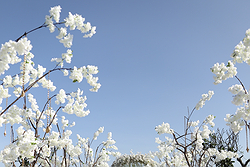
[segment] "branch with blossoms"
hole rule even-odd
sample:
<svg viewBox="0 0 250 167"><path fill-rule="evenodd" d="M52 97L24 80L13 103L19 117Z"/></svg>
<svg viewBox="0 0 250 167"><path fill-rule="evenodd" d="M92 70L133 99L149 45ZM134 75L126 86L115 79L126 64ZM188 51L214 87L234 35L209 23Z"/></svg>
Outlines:
<svg viewBox="0 0 250 167"><path fill-rule="evenodd" d="M233 98L232 103L236 106L238 107L235 113L233 114L227 114L225 119L224 120L226 121L226 125L231 127L230 128L235 132L233 133L238 133L244 129L243 127L245 126L246 139L246 143L247 147L246 149L247 153L249 151L248 144L248 134L250 131L250 111L249 103L250 97L249 92L245 87L242 81L236 76L237 74L237 68L234 66L238 63L246 63L250 66L250 54L249 50L250 42L249 43L250 35L250 29L248 29L245 34L245 36L242 41L240 41L238 45L236 45L234 50L232 54L231 55L232 60L229 60L227 64L221 63L222 64L216 63L211 69L212 73L215 74L214 79L214 84L218 84L227 79L235 77L239 83L231 86L227 89L233 94Z"/></svg>
<svg viewBox="0 0 250 167"><path fill-rule="evenodd" d="M213 91L209 91L208 94L203 94L200 100L189 115L185 119L185 124L184 133L185 134L181 135L172 129L171 129L169 124L163 122L163 124L159 125L155 128L158 134L171 134L173 138L165 137L166 141L163 141L158 138L154 139L159 145L158 147L159 151L151 154L159 159L158 166L187 166L191 167L198 166L213 166L215 163L227 158L232 159L230 158L237 157L237 153L229 151L224 151L218 150L214 148L206 148L204 143L209 137L212 132L207 125L208 123L212 127L216 126L213 121L215 117L212 115L210 115L200 124L199 120L194 122L190 120L192 115L196 109L197 110L203 107L206 101L210 100L213 94Z"/></svg>
<svg viewBox="0 0 250 167"><path fill-rule="evenodd" d="M75 122L69 123L65 116L58 116L59 111L69 114L74 114L79 117L86 117L91 111L86 110L87 104L85 103L87 99L83 94L83 91L78 88L76 92L67 93L62 89L56 94L50 96L51 92L56 89L49 77L51 73L61 70L66 77L68 74L73 83L80 82L85 78L91 87L90 91L97 92L101 85L98 81L98 77L93 76L98 73L98 67L89 65L87 66L68 68L64 67L64 63L70 63L73 56L71 49L67 49L67 52L62 54L61 58L52 58L51 61L57 62L54 68L46 72L46 68L40 65L34 68L35 63L31 60L34 56L31 52L32 46L27 37L28 34L44 27L48 27L51 33L58 29L59 33L57 37L62 44L67 48L72 47L73 35L67 32L67 26L71 30L78 29L84 34L84 38L92 37L95 33L96 27L92 26L89 22L84 23L85 19L81 15L69 13L68 17L64 21L60 22L60 17L61 7L57 6L50 9L50 15L45 16L45 23L38 27L26 32L14 41L10 41L3 44L0 50L0 75L4 74L10 67L9 64L16 64L20 62L20 67L21 71L15 75L6 75L2 80L0 87L0 105L5 98L6 100L6 107L0 106L0 127L10 125L13 133L11 143L4 148L0 153L0 161L6 166L15 166L19 163L22 166L73 166L107 166L110 155L115 156L121 154L115 151L117 148L115 142L112 138L112 132L108 133L108 139L97 147L94 154L91 145L94 139L95 141L101 132L102 134L105 127L101 127L95 134L91 143L88 138L84 139L77 135L78 141L75 146L70 138L73 131L66 129L75 125ZM48 90L48 96L42 110L40 110L36 100L30 92L31 88L39 87L40 86ZM8 92L13 88L13 94L17 97L9 104L7 103L11 96ZM23 106L18 108L17 102L23 99ZM53 109L52 104L52 100L58 105L57 109ZM16 131L16 137L14 137L14 125L17 126ZM23 55L23 60L18 57ZM57 121L61 118L61 123ZM60 28L58 26L66 26Z"/></svg>

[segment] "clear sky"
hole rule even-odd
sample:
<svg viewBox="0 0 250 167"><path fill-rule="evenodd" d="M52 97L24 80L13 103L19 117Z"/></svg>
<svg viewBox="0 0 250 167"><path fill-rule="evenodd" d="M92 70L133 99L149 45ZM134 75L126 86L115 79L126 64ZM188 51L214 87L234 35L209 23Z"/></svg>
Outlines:
<svg viewBox="0 0 250 167"><path fill-rule="evenodd" d="M135 152L147 153L158 149L155 143L155 137L159 137L154 129L158 125L167 122L179 133L183 133L183 116L187 114L187 106L192 110L203 94L214 89L215 95L202 109L194 113L192 121L203 120L207 115L212 114L216 116L215 122L217 127L227 128L223 119L227 113L234 114L237 108L231 103L232 95L227 89L238 81L234 78L226 81L219 85L213 85L213 75L209 70L215 63L227 62L236 44L245 37L245 32L250 26L250 1L216 0L205 1L195 0L185 1L178 0L174 1L168 0L128 0L124 1L110 0L76 0L72 1L60 0L44 0L40 1L28 0L20 1L0 1L0 43L4 43L10 40L14 40L24 33L44 23L45 15L49 15L50 6L62 5L61 20L65 18L69 12L80 14L93 25L97 27L97 33L90 39L82 38L82 34L77 31L69 32L74 34L72 66L95 65L99 67L99 80L102 85L98 93L88 92L89 87L86 83L74 84L60 73L51 74L52 81L57 88L52 94L56 93L62 88L69 92L81 88L87 97L88 108L91 112L89 116L80 119L75 116L68 117L72 122L76 120L76 125L73 129L72 139L76 139L76 134L92 138L93 134L100 126L104 126L104 132L96 142L96 144L106 139L108 132L112 132L118 148L121 153L129 154L131 149ZM58 32L50 33L47 27L27 35L33 46L32 52L35 56L34 61L36 65L41 64L49 69L55 66L50 61L52 57L60 57L66 50L56 37ZM249 90L250 81L249 77L250 67L244 64L238 64L238 75ZM39 89L44 92L35 91L34 96L42 107L46 98L45 89ZM9 137L3 137L3 127L0 131L0 149L9 142ZM244 145L245 132L241 132L242 144ZM61 112L60 116L67 115Z"/></svg>

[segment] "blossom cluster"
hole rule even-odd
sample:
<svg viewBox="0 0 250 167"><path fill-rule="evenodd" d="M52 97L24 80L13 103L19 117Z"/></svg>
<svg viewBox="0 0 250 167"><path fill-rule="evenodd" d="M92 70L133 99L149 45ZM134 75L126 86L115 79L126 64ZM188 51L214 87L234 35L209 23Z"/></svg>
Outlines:
<svg viewBox="0 0 250 167"><path fill-rule="evenodd" d="M250 120L250 114L249 110L250 111L249 107L245 108L246 107L241 107L236 109L238 110L234 113L236 114L230 115L232 114L226 114L226 118L223 119L227 122L226 124L227 126L231 126L229 127L235 132L233 133L237 133L243 129L243 127L245 124L244 120L246 121Z"/></svg>
<svg viewBox="0 0 250 167"><path fill-rule="evenodd" d="M214 76L215 84L221 83L222 81L232 77L236 76L237 73L235 65L237 63L242 63L244 62L250 65L250 29L248 29L245 34L245 38L236 45L231 57L234 60L229 60L227 65L225 67L225 63L220 63L222 64L216 63L211 69L211 71L217 76ZM225 119L224 119L227 123L226 125L230 126L231 129L236 133L237 133L243 129L242 127L244 126L246 122L250 120L250 113L249 104L250 96L248 92L244 87L242 82L236 77L240 83L241 84L235 84L228 88L229 91L233 94L233 98L232 103L237 106L241 106L236 110L235 114L227 114Z"/></svg>
<svg viewBox="0 0 250 167"><path fill-rule="evenodd" d="M69 14L67 18L65 18L63 24L64 22L65 27L57 28L59 29L59 35L56 37L61 40L60 41L66 48L70 48L72 46L73 38L73 34L72 36L69 32L67 35L67 29L66 27L70 27L70 30L74 30L76 28L82 32L80 33L84 33L84 38L91 37L96 33L96 27L91 25L89 22L85 23L84 24L85 19L80 15L77 14L73 15L70 11ZM59 23L60 17L61 7L59 6L54 6L56 7L52 7L50 11L50 15L46 15L45 18L45 25L48 26L51 33L54 32L56 27L54 22L53 21L54 19L56 23Z"/></svg>
<svg viewBox="0 0 250 167"><path fill-rule="evenodd" d="M212 73L213 73L217 76L213 76L214 80L214 84L218 84L223 82L222 81L227 79L230 78L234 77L237 73L237 69L231 61L228 61L228 64L226 65L223 63L219 64L219 63L214 64L214 65L211 69Z"/></svg>
<svg viewBox="0 0 250 167"><path fill-rule="evenodd" d="M156 126L155 130L156 130L158 134L162 134L167 133L172 134L174 132L173 129L171 129L169 124L168 123L164 123L164 122L160 125Z"/></svg>
<svg viewBox="0 0 250 167"><path fill-rule="evenodd" d="M64 76L68 76L70 70L70 74L69 78L72 79L73 82L79 82L79 83L85 78L89 84L89 85L93 87L89 90L96 93L101 86L101 84L99 83L97 83L99 78L97 77L92 76L96 74L99 72L97 66L89 65L87 65L87 67L85 66L78 68L74 66L74 68L69 70L66 69L66 68L63 70ZM64 63L62 62L66 61L67 63L71 63L71 58L73 57L72 50L68 49L67 52L62 54L62 58L53 58L51 59L52 63L54 61L58 63L61 67L61 69L64 65Z"/></svg>
<svg viewBox="0 0 250 167"><path fill-rule="evenodd" d="M72 51L73 53L73 51L69 49L68 48L67 53L63 53L62 56L62 58L53 58L52 57L51 62L55 61L60 64L57 64L61 66L61 69L64 65L64 61L65 59L66 63L71 63L71 60L73 56Z"/></svg>
<svg viewBox="0 0 250 167"><path fill-rule="evenodd" d="M101 84L97 82L99 78L97 77L93 77L93 74L97 74L98 72L98 68L96 66L88 65L86 68L85 66L78 68L74 67L74 68L71 73L69 77L74 82L81 82L83 78L85 78L89 84L89 85L93 87L93 88L90 89L90 91L95 92L99 91L98 90L101 86Z"/></svg>
<svg viewBox="0 0 250 167"><path fill-rule="evenodd" d="M250 53L249 55L250 51L250 29L248 29L245 34L245 36L243 40L239 42L239 44L235 46L234 52L231 55L231 57L233 58L233 62L235 65L236 61L238 63L242 63L244 62L248 64L249 66L250 64Z"/></svg>
<svg viewBox="0 0 250 167"><path fill-rule="evenodd" d="M104 129L104 127L100 127L98 130L98 131L95 132L94 135L93 139L96 140L97 140L97 137L101 134L99 133L103 133Z"/></svg>
<svg viewBox="0 0 250 167"><path fill-rule="evenodd" d="M18 55L22 55L26 54L32 49L32 45L31 45L29 40L27 38L23 38L17 42L10 40L11 41L4 43L6 44L2 44L0 51L0 74L4 74L4 72L10 68L9 64L15 64L21 61L21 60L18 56Z"/></svg>
<svg viewBox="0 0 250 167"><path fill-rule="evenodd" d="M212 155L216 157L215 160L215 162L218 162L227 158L231 159L232 158L236 158L238 157L237 153L235 153L231 151L227 151L223 150L219 151L217 149L213 148L208 148L207 152L206 154L210 156Z"/></svg>
<svg viewBox="0 0 250 167"><path fill-rule="evenodd" d="M208 94L202 94L202 98L200 100L196 105L195 109L198 110L204 106L205 105L205 101L209 101L214 93L213 91L209 91Z"/></svg>
<svg viewBox="0 0 250 167"><path fill-rule="evenodd" d="M74 114L79 117L83 117L87 116L90 112L89 110L85 110L85 109L87 106L88 105L84 102L87 100L86 96L83 97L83 91L82 91L78 88L79 89L75 92L73 92L68 95L67 96L65 92L62 88L59 92L60 93L56 95L56 99L55 103L63 105L62 104L66 103L66 98L68 102L62 110L64 112L70 114Z"/></svg>

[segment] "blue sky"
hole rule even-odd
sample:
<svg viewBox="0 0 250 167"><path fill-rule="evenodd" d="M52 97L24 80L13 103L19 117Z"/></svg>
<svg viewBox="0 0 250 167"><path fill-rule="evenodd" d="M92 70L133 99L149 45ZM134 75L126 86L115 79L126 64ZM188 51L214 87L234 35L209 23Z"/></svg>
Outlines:
<svg viewBox="0 0 250 167"><path fill-rule="evenodd" d="M249 1L235 1L225 0L217 1L213 0L209 1L176 1L160 0L156 1L144 0L110 1L112 0L100 1L95 0L89 1L82 0L68 1L52 1L46 0L40 1L25 0L21 1L0 1L1 36L0 43L4 43L9 40L14 40L25 32L43 24L45 16L49 14L50 6L62 5L61 20L65 18L69 12L80 14L93 25L97 27L97 32L91 39L84 39L79 31L69 32L75 35L72 48L74 57L70 66L95 65L99 67L99 80L102 85L98 93L88 92L89 87L86 83L74 84L60 73L51 74L51 77L57 87L56 93L62 88L69 92L81 88L87 97L88 108L91 112L89 116L83 118L69 117L70 121L76 121L76 125L73 129L72 139L79 133L82 137L92 137L94 132L101 126L105 126L105 130L96 143L106 139L107 132L112 132L120 152L129 154L131 148L135 152L146 153L150 151L156 151L155 137L159 137L153 128L158 125L167 122L178 132L183 132L183 116L187 114L187 106L192 110L203 94L213 89L216 95L200 110L194 113L193 120L203 120L207 115L212 114L216 116L216 127L227 128L223 119L227 113L233 114L237 109L231 102L232 96L227 89L238 81L234 78L226 81L219 85L213 85L213 75L209 70L215 63L227 62L236 44L244 38L245 32L250 26L250 18ZM49 62L52 57L60 57L66 50L56 37L58 32L51 33L45 28L27 35L33 46L32 52L35 56L34 63L43 65L49 69L54 67L54 63ZM238 74L248 90L250 85L249 74L249 66L242 64L238 64ZM43 105L46 94L43 89L36 89L33 93L39 104ZM10 138L1 136L1 143L8 143ZM243 146L245 135L242 131L241 136ZM58 115L67 115L62 112ZM2 128L0 132L4 133Z"/></svg>

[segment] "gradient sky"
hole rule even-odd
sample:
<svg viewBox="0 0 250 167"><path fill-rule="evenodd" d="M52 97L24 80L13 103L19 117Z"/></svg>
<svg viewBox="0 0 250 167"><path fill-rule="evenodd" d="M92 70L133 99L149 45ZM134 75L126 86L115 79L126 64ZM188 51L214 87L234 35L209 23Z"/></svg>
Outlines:
<svg viewBox="0 0 250 167"><path fill-rule="evenodd" d="M73 116L68 117L71 122L76 121L76 125L73 129L72 139L76 139L76 133L84 137L92 137L94 133L100 126L104 126L104 132L96 142L96 145L107 138L107 132L112 132L118 148L121 153L128 154L132 148L134 153L146 153L157 150L157 144L155 144L155 137L159 137L154 129L158 125L167 122L179 133L183 133L183 119L189 109L193 109L203 93L214 90L214 96L202 109L194 113L192 120L203 120L207 115L212 114L216 116L215 123L217 128L227 128L223 119L227 113L234 114L237 108L231 103L232 95L227 88L238 82L234 77L218 85L214 85L210 69L215 63L227 62L234 48L245 36L245 32L250 26L250 1L214 0L206 1L192 0L188 1L152 0L128 0L124 1L106 0L76 0L72 1L60 0L45 0L41 1L27 0L21 1L0 1L0 43L4 43L10 40L15 40L25 32L37 27L44 23L45 15L49 15L50 7L58 5L62 6L61 21L67 16L68 12L80 14L93 25L97 27L97 33L90 39L82 38L82 34L77 31L69 32L75 36L72 48L74 57L71 64L65 67L89 65L95 65L99 67L99 80L102 85L98 93L88 92L89 87L84 81L79 84L73 83L59 72L51 75L52 80L57 87L56 91L50 94L57 93L61 88L65 88L66 92L75 91L79 86L88 98L87 102L90 115L84 118ZM35 56L34 61L36 65L40 64L49 69L53 68L55 64L50 62L52 57L60 57L66 50L56 37L58 32L50 33L47 27L29 34L28 37L31 41L33 46L32 52ZM244 64L238 64L238 76L249 90L250 83L249 75L250 67ZM46 98L45 89L34 89L32 91L41 109ZM1 149L9 142L9 137L3 137L3 127L0 131ZM245 151L245 133L241 132L241 145ZM61 112L60 116L67 115ZM15 70L8 73L14 74Z"/></svg>

